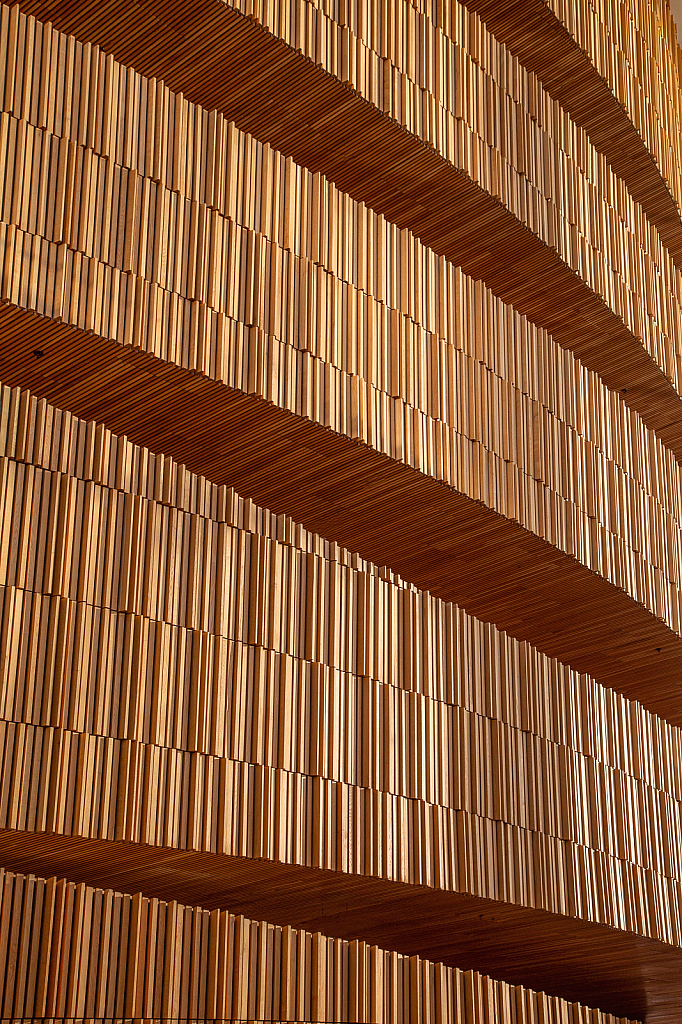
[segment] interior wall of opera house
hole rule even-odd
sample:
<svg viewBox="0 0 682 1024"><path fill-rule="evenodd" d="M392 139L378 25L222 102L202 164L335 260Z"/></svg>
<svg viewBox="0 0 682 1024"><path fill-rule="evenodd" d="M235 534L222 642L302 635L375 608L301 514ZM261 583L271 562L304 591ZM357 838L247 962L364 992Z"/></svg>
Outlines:
<svg viewBox="0 0 682 1024"><path fill-rule="evenodd" d="M668 0L21 0L0 7L0 1014L2 1022L360 1022L390 1024L674 1024L682 1009L682 53Z"/></svg>

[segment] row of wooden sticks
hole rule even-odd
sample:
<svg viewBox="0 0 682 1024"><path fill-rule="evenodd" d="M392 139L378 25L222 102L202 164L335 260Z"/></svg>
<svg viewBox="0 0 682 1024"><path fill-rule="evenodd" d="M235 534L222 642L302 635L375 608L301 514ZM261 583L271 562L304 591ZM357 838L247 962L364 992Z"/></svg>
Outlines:
<svg viewBox="0 0 682 1024"><path fill-rule="evenodd" d="M6 188L0 199L0 220L129 273L275 333L278 337L302 335L300 345L308 348L307 333L359 369L368 361L367 374L379 357L373 351L382 326L376 321L385 308L423 325L423 332L451 340L457 336L458 271L410 236L365 209L364 213L333 187L317 187L297 197L313 235L325 224L329 239L347 238L341 258L319 251L316 259L297 254L295 242L282 246L277 225L238 229L233 220L205 203L195 203L148 177L142 177L83 147L65 145L57 137L3 114L0 136L5 135ZM280 168L260 165L250 151L259 144L230 127L246 187L252 168L271 206L290 191L286 178L306 180L307 174L271 152L265 164L280 164ZM301 298L296 306L278 279L291 277L288 266L300 280ZM672 351L663 335L652 328L659 360L672 359ZM348 324L345 330L332 314L333 305L347 307ZM41 202L35 202L37 191L44 193ZM307 307L307 290L314 305ZM544 333L529 326L532 334Z"/></svg>
<svg viewBox="0 0 682 1024"><path fill-rule="evenodd" d="M680 529L674 518L575 434L565 435L571 459L563 449L561 424L476 363L443 344L442 355L449 357L438 382L444 388L452 376L451 398L459 393L475 424L488 417L490 428L484 432L491 448L370 385L356 375L346 374L303 351L202 306L56 246L0 225L0 240L6 239L5 279L11 282L5 296L22 305L40 305L47 314L56 312L44 287L57 280L70 308L58 310L62 317L103 335L118 334L121 341L222 379L228 386L257 395L303 417L367 442L370 446L487 504L574 556L649 607L674 630L680 622L679 565ZM543 462L551 467L547 475L571 499L539 480ZM642 507L647 508L649 530L642 532ZM487 385L488 400L475 390L475 382ZM453 385L461 365L460 387ZM504 455L515 456L514 462L505 462Z"/></svg>
<svg viewBox="0 0 682 1024"><path fill-rule="evenodd" d="M250 324L258 310L235 266L230 267L224 237L231 221L270 240L275 257L282 260L281 248L364 293L364 300L404 314L428 332L462 347L466 331L458 308L460 283L468 280L405 232L341 193L319 175L313 175L228 124L220 115L193 107L202 124L191 161L180 160L178 174L192 168L202 188L195 195L183 179L166 181L159 168L145 165L134 174L126 174L131 159L99 160L91 138L77 147L63 146L58 132L49 146L39 141L50 134L34 129L32 120L5 119L7 175L0 219L38 236L66 243L74 250L143 277L236 316L239 308ZM371 339L336 341L337 324L344 318L329 310L330 342L348 370L372 380L373 363L379 359L379 353L364 351ZM566 405L569 417L576 388L563 375L577 373L567 361L559 375L559 394L545 394L544 380L527 386L540 388L541 394L527 393L551 409ZM170 208L182 199L193 200L178 219L177 249L188 249L183 263L165 238ZM226 287L222 282L208 285L210 261L218 260L226 280L232 275L230 300L215 302L214 290ZM553 347L544 334L521 319L512 334L527 332L540 348ZM157 154L145 122L141 110L135 125L150 154ZM377 320L371 312L351 317L353 332L363 332L365 319ZM510 359L504 354L510 342L505 340L497 357L506 365L494 371L506 378ZM166 196L151 231L149 225L157 191ZM505 308L501 305L492 337L505 333ZM137 90L154 84L137 75ZM60 155L53 169L50 162L55 146ZM244 245L233 245L233 264ZM168 278L168 260L179 270ZM398 386L397 369L392 372L391 388ZM55 225L55 204L60 207L59 223ZM306 347L310 342L302 337L297 346ZM378 338L382 324L371 328ZM211 223L225 224L217 233ZM541 357L551 365L557 357ZM479 346L490 343L477 337ZM32 202L40 191L41 202Z"/></svg>
<svg viewBox="0 0 682 1024"><path fill-rule="evenodd" d="M213 559L181 557L176 564L182 591L210 604L223 592L234 613L209 627L213 633L170 628L170 624L110 613L108 600L89 593L90 604L51 600L8 590L3 610L7 687L4 713L23 720L49 722L52 728L20 727L21 744L6 751L8 826L106 837L120 828L129 840L217 848L249 830L245 822L224 832L206 808L231 805L235 798L208 783L231 763L244 770L254 760L282 778L342 780L342 790L456 820L449 808L464 807L489 818L482 828L496 828L494 817L511 822L510 847L531 839L562 847L601 850L612 871L634 874L638 926L658 935L655 911L639 906L651 874L672 876L669 899L677 905L679 806L677 800L567 750L524 735L519 704L513 729L448 706L462 703L460 668L468 646L457 610L371 575L343 569L312 554L299 556L292 546L269 542L226 526L237 542L233 572ZM192 835L204 819L208 832L192 842L173 813L162 811L166 793L181 792L186 783L173 782L156 762L169 757L194 775ZM93 530L84 518L64 505L54 517L37 515L36 524L51 522L66 549ZM642 726L649 722L673 742L664 761L675 772L679 733L629 704ZM495 896L513 885L489 842L484 845ZM114 550L128 554L134 537L142 538L123 511ZM437 699L412 698L393 687L413 686L434 648L441 659L421 674L421 687ZM130 572L143 565L152 578L160 567L153 547L129 560ZM547 882L551 910L576 882L570 873L556 890ZM119 771L125 799L111 781L124 750L138 752ZM576 716L575 690L549 712ZM649 769L657 764L638 730L638 756ZM114 793L132 816L123 824L112 817ZM429 868L437 843L418 870L439 879L446 869ZM264 812L263 831L270 845L280 833ZM513 694L520 679L508 662L503 672ZM194 572L205 560L213 568L203 587ZM326 850L327 866L338 866L341 850ZM307 863L309 835L295 853ZM386 821L376 828L385 836L396 830ZM101 557L90 562L95 575L107 561ZM63 753L64 726L69 734L69 755ZM668 922L661 934L674 934L675 924ZM182 746L207 754L181 754ZM488 666L485 686L494 687ZM372 863L374 871L395 870ZM97 738L98 731L121 739ZM324 673L324 664L342 669Z"/></svg>
<svg viewBox="0 0 682 1024"><path fill-rule="evenodd" d="M317 662L275 652L259 643L246 644L134 616L2 588L3 631L0 661L7 676L0 715L5 720L55 727L262 765L465 811L595 849L674 878L682 877L682 827L679 801L675 797L573 749L463 708Z"/></svg>
<svg viewBox="0 0 682 1024"><path fill-rule="evenodd" d="M210 260L218 259L225 218L268 236L281 247L328 270L334 276L423 321L429 330L437 330L443 315L437 293L440 261L406 230L401 231L362 204L355 203L318 174L312 174L240 132L214 112L210 114L196 107L197 128L195 173L200 185L194 188L186 182L187 166L182 162L183 174L160 175L162 169L152 166L143 173L109 156L8 113L3 114L0 133L4 139L5 183L0 206L3 220L121 266L123 270L150 275L169 287L180 286L180 275L190 297L202 298ZM647 328L637 301L606 274L613 303L673 378L676 372L674 345L668 338L676 323L675 307L666 302ZM191 220L175 241L181 250L186 237L190 247L183 264L169 243L158 249L166 234L175 235L189 216ZM34 202L36 190L50 190L41 203ZM659 279L655 273L642 294L651 295L651 282ZM178 280L173 286L165 279L169 273ZM211 303L216 285L211 282ZM191 198L198 188L200 199ZM201 252L202 245L215 251ZM220 158L219 168L210 167Z"/></svg>
<svg viewBox="0 0 682 1024"><path fill-rule="evenodd" d="M267 234L239 225L203 204L195 205L151 181L101 161L105 173L97 171L98 157L86 174L83 162L88 151L76 150L78 158L64 174L61 220L68 209L69 229L54 224L57 190L47 184L60 178L48 168L41 188L44 202L35 204L36 183L30 174L21 180L23 198L17 203L7 191L0 221L21 228L32 251L39 238L56 244L35 261L43 276L21 285L10 268L5 268L5 299L17 300L47 315L82 321L72 259L93 256L108 278L92 282L115 292L126 291L119 275L129 273L167 292L209 307L310 353L437 417L471 417L474 412L446 397L442 366L450 347L463 351L593 440L610 454L613 446L631 474L647 473L638 457L637 418L595 381L595 377L489 291L384 221L390 240L383 256L355 222L354 208L336 211L351 234L360 272L366 247L377 254L377 264L385 268L386 289L373 290L361 271L357 285L337 277L330 262L322 264L288 250ZM35 151L26 122L11 122L16 146L7 148L7 162L28 167ZM611 404L610 417L626 420L606 433L594 424L595 387L601 403ZM245 167L259 168L247 157L256 142L235 131ZM58 282L48 280L55 261L64 263ZM589 418L581 401L588 391L592 412ZM88 316L86 326L104 329ZM449 382L454 396L457 379ZM388 334L391 345L379 343ZM75 291L69 310L68 294ZM88 227L83 237L79 225Z"/></svg>
<svg viewBox="0 0 682 1024"><path fill-rule="evenodd" d="M159 238L165 236L164 217L157 213L154 230L142 229L154 211L155 195L160 187L150 180L119 173L120 193L118 214L112 192L111 207L106 201L99 203L94 201L101 183L97 184L102 175L89 170L94 186L83 189L83 167L78 174L74 166L71 172L64 171L61 201L70 209L67 193L80 190L81 197L86 197L86 209L81 210L79 223L85 225L92 236L94 221L88 210L90 202L103 219L99 227L109 239L113 227L120 222L124 225L129 213L131 222L123 231L118 243L111 242L115 250L104 258L105 265L95 275L95 284L108 289L121 290L121 284L109 278L107 259L119 264L119 270L129 263L129 270L147 273L147 279L171 286L171 291L175 287L189 299L197 299L227 310L231 316L242 319L246 323L261 326L270 333L316 353L319 344L324 351L324 355L352 373L358 373L373 383L377 378L377 386L391 394L405 390L410 404L430 406L443 385L424 371L424 352L420 353L422 366L416 366L416 357L386 369L378 365L382 359L377 341L387 330L394 335L391 351L398 352L411 341L410 334L415 332L407 328L401 317L390 314L396 322L388 319L390 309L405 311L411 319L426 311L423 321L433 329L435 310L444 322L438 325L437 333L446 340L463 334L480 333L469 329L469 324L462 325L457 308L458 281L451 280L456 272L441 261L434 261L433 254L406 238L397 238L408 233L398 233L389 225L383 224L394 237L390 245L395 255L385 261L377 249L377 266L402 267L394 281L394 295L389 298L387 309L372 301L370 294L342 293L335 278L323 278L320 285L320 270L306 260L298 267L279 246L246 232L232 231L229 220L223 220L206 206L203 220L199 208L193 215L187 203L183 215L177 218L176 231L183 225L175 247L160 244ZM29 210L47 210L58 193L47 193L45 204L30 204L17 196L33 194L38 179L30 169L33 165L26 152L20 149L8 165L22 167L22 175L19 181L24 192L5 194L11 200L3 215L22 223L33 220ZM47 295L32 295L37 286L28 279L21 288L16 273L5 271L11 284L6 296L36 302L40 311L57 317L64 314L59 300L49 302ZM268 168L258 164L257 153L248 160L252 147L268 150L231 129L233 142L228 142L228 150L237 148L239 159L234 160L235 166L241 165L244 169L243 186L249 180L249 168L259 170L264 182L268 177ZM180 262L176 259L177 273L171 276L178 279L172 283L166 267L163 274L159 274L158 253L171 251L186 251L182 239L197 236L189 248L189 255L194 252L193 260ZM35 249L38 236L33 236L28 242L36 273L41 265L53 266L59 260L43 251L36 256ZM370 240L374 234L369 224L351 240L358 247L353 261L363 278L359 253L364 251L363 239ZM76 231L77 238L70 237L69 228L70 245L86 256L93 248L94 237L82 238L80 230ZM493 323L487 324L492 335L506 335L507 312L502 307ZM66 279L61 278L61 289L80 292L73 278L73 265L66 267ZM503 426L485 429L484 443L489 444L492 435L505 436L509 428ZM302 182L306 180L306 173L292 166L290 162L285 162L289 178L293 181L299 173ZM260 287L264 276L269 282L274 302L264 301L266 289ZM345 230L332 233L336 239L348 234L349 220L346 214L341 218ZM413 294L414 282L429 281L431 285L423 288L421 295ZM301 323L299 311L302 307L313 310L308 322ZM41 173L46 179L59 180L59 174L49 174L49 161ZM238 188L235 180L235 193L247 195L255 191L245 187ZM97 316L93 325L91 316L84 321L88 327L102 327ZM542 396L539 400L552 407L558 400ZM222 220L223 228L217 232L209 223ZM270 191L263 183L261 208ZM81 322L82 311L70 313L75 322ZM11 139L17 135L15 130L7 132L10 142L9 157L12 152ZM42 275L41 287L48 285L49 273ZM178 198L173 192L166 192L167 198L175 203ZM172 358L172 353L165 352L166 343L159 342L161 352ZM141 256L151 247L158 255L146 255L141 262ZM329 216L320 215L317 223L329 223ZM428 350L429 342L425 338L418 347ZM347 321L345 332L333 326ZM532 335L540 339L542 333L528 327ZM69 264L72 255L65 253L62 258ZM54 238L61 238L64 232L59 228ZM131 190L133 194L132 208L128 209ZM554 465L550 470L556 478L558 470ZM270 158L276 162L279 156L270 152ZM363 216L373 217L370 211L364 210ZM353 254L353 245L346 247L348 253ZM22 145L26 148L27 138L24 133ZM420 401L419 394L432 397ZM212 263L222 271L211 270ZM187 276L193 266L191 282ZM568 385L566 381L562 390L565 394ZM293 195L297 196L298 188L294 186ZM29 148L34 153L34 139ZM162 298L157 297L155 303L157 307ZM156 318L164 315L157 309ZM627 450L622 457L629 461ZM284 193L290 191L285 182ZM442 362L442 353L435 357ZM442 398L435 403L442 407ZM52 232L46 227L48 239ZM562 367L570 374L570 367ZM386 283L392 279L389 272ZM90 305L96 297L90 296ZM306 207L302 202L300 212ZM104 239L100 233L99 244ZM510 457L506 451L502 457ZM444 314L449 305L452 309ZM616 500L613 507L620 506ZM526 434L531 429L526 425ZM445 279L440 281L444 271ZM121 256L120 261L114 252Z"/></svg>
<svg viewBox="0 0 682 1024"><path fill-rule="evenodd" d="M676 32L669 9L638 0L610 3L594 3L589 0L551 0L549 5L560 23L574 36L629 114L678 200L682 200L677 143L680 132L680 116L675 89L666 89L662 83L679 80ZM369 50L390 63L412 81L436 95L441 94L443 75L441 54L435 41L438 29L486 69L496 66L490 52L500 43L487 29L474 5L447 4L436 0L412 0L411 4L390 2L372 7L357 2L337 7L318 0L313 5L351 32ZM291 18L285 5L274 0L241 0L240 9L295 47L303 48L311 35L305 18ZM521 64L507 62L506 91L533 113L538 105L538 82ZM380 106L380 92L373 101Z"/></svg>
<svg viewBox="0 0 682 1024"><path fill-rule="evenodd" d="M122 842L126 847L111 854L134 858L130 843L139 848L140 865L151 865L168 850L182 851L189 870L196 859L210 872L210 855L256 859L276 870L276 865L330 871L344 876L351 891L357 878L429 888L443 899L449 894L462 894L565 917L592 923L678 946L682 937L682 886L677 879L590 847L458 809L264 765L43 726L0 722L2 777L1 829L9 829L23 855L22 863L31 863L32 841L47 837L59 865L59 840ZM172 892L181 897L182 876ZM100 863L97 848L92 850L95 866Z"/></svg>
<svg viewBox="0 0 682 1024"><path fill-rule="evenodd" d="M643 0L596 2L589 0L550 0L550 5L559 20L566 25L627 112L660 169L661 173L679 208L682 203L682 184L679 143L681 118L678 98L682 73L682 64L677 46L677 31L669 5L653 5Z"/></svg>
<svg viewBox="0 0 682 1024"><path fill-rule="evenodd" d="M51 1024L99 1024L105 1019L125 1024L132 1018L146 1022L157 1020L215 1021L219 1024L256 1024L263 1021L348 1021L401 1024L561 1024L631 1024L624 1019L477 974L386 951L360 941L351 942L256 921L224 911L209 911L136 895L132 896L53 878L46 880L3 870L0 880L0 1019L18 1021L39 1018Z"/></svg>
<svg viewBox="0 0 682 1024"><path fill-rule="evenodd" d="M477 62L460 45L434 29L416 35L424 44L412 46L435 71L437 81L422 87L362 44L347 26L339 31L351 55L340 69L332 48L320 48L319 42L332 35L333 15L325 13L310 1L300 0L300 17L289 22L280 37L336 76L347 77L363 96L421 137L497 197L549 245L607 301L618 301L617 312L635 333L647 334L646 314L654 316L667 336L678 337L671 310L681 294L677 270L653 227L585 135L553 101L533 75L528 89L507 91L507 80L527 75L498 40L488 34L487 63L482 54ZM389 83L395 81L378 99L371 83L376 79ZM416 20L421 16L407 3L397 2ZM629 311L645 297L645 303L635 319ZM611 295L624 287L628 299L619 301ZM245 11L251 0L230 4ZM464 11L464 21L477 18L477 14ZM438 41L430 46L432 32Z"/></svg>
<svg viewBox="0 0 682 1024"><path fill-rule="evenodd" d="M495 36L482 22L477 3L447 5L429 0L413 3L393 2L365 12L360 4L337 7L312 0L299 6L297 18L288 18L286 5L268 0L238 0L238 8L339 77L344 76L381 110L405 100L404 77L412 88L423 91L473 125L487 144L505 143L505 128L501 128L499 107L486 117L472 76L478 66L512 102L555 135L565 132L571 137L562 146L582 170L590 168L590 146L580 128L560 119L559 112L535 75L511 56L504 34ZM678 81L675 30L669 16L645 3L618 4L618 11L584 1L567 5L558 0L550 5L561 24L568 27L629 113L663 171L665 181L680 201L679 172L675 153L680 121L674 91L661 87L664 81ZM508 125L521 169L534 167L538 147L532 148L522 123ZM643 212L632 208L625 214L626 192L616 199L617 180L607 173L601 185L611 206L620 208L621 219L632 224ZM414 131L433 142L435 137L424 111L424 99L414 97L409 109ZM343 40L340 55L328 43L329 36L318 27L321 14L340 28ZM452 78L462 74L461 61L466 62L465 88L453 87ZM391 70L383 75L372 66L377 59ZM629 63L628 74L613 68ZM575 193L564 196L570 206ZM454 45L457 59L448 58ZM639 228L649 232L643 218ZM539 169L534 180L542 180Z"/></svg>
<svg viewBox="0 0 682 1024"><path fill-rule="evenodd" d="M621 403L598 387L590 375L578 411L585 412L583 430L563 424L539 402L531 399L531 409L517 424L520 451L513 456L538 478L549 479L554 489L618 535L631 531L633 549L640 551L656 543L658 516L665 525L664 534L674 532L680 520L680 475L673 460L663 458L667 453L642 426L634 435L638 466L632 467L620 460L616 437L619 425L629 425ZM47 469L68 472L73 456L67 434L67 447L62 451L61 417L71 414L50 409L27 390L3 391L1 417L2 453ZM217 347L223 342L220 377L229 385L246 391L260 390L279 405L297 412L297 395L291 393L291 384L278 389L275 377L265 376L263 363L268 364L266 339L257 333L254 338L240 325L233 325L234 338L219 338L216 331L207 331ZM506 461L511 454L504 446L497 448L499 433L485 419L494 415L493 407L484 408L479 401L467 402L463 393L462 429L467 436L478 436L485 447ZM114 485L108 474L118 456L110 451L111 438L105 426L88 425L88 479ZM499 397L502 384L475 356L476 339L470 337L466 359L453 351L454 364L475 391ZM638 509L646 508L653 538L644 534L634 515L625 523L619 499L621 490L627 495L629 477L631 500ZM339 428L351 430L352 412L348 402L338 404ZM300 359L305 367L306 356L286 349L280 364L285 371ZM610 455L589 439L591 429L613 443ZM558 457L557 449L562 452L560 478L553 478L549 469ZM402 442L403 457L418 455L418 445ZM580 451L578 466L570 466L568 458L572 447ZM333 383L342 378L331 371L324 380L331 392ZM519 381L519 410L527 410L523 397L523 381ZM594 400L593 413L589 418L585 408L590 397ZM467 488L467 476L455 478L460 487ZM653 562L660 562L661 552L653 548ZM421 350L427 367L432 352ZM374 444L382 444L381 433L373 435ZM472 295L475 314L482 312ZM207 512L181 505L186 511ZM468 458L470 471L477 459ZM473 314L462 321L470 326ZM229 372L231 357L237 365ZM624 497L622 503L626 509L630 502ZM409 419L402 429L411 430ZM145 495L162 500L157 493ZM457 462L462 473L462 457ZM457 383L453 368L453 386Z"/></svg>
<svg viewBox="0 0 682 1024"><path fill-rule="evenodd" d="M515 24L504 0L468 0L465 7L428 0L367 7L359 3L336 6L318 2L299 6L293 19L285 4L263 0L240 0L239 10L320 64L355 83L362 95L383 110L391 103L402 121L404 104L420 136L436 139L440 125L432 123L435 113L434 97L445 94L441 39L454 43L475 63L492 70L504 91L536 120L544 98L543 85L571 114L609 158L619 157L615 123L611 135L605 123L625 112L641 139L640 160L647 146L660 170L649 176L648 188L639 183L635 194L652 221L663 228L668 245L679 230L679 216L665 195L671 190L679 209L682 194L676 147L679 130L679 111L675 103L677 88L663 88L663 82L679 82L675 28L668 9L640 3L591 4L555 2L547 5L559 22L553 27L546 13L544 30L556 40L565 32L563 59L577 56L571 42L582 48L592 68L583 68L581 101L571 104L552 62L560 59L556 49L533 45L533 7L520 8ZM325 13L341 34L338 46L320 28L314 8ZM632 171L618 158L612 168L626 179L629 188L634 182ZM595 118L584 118L586 100L588 109L599 114L606 139L594 131ZM446 94L444 106L466 103L468 97L463 89L452 98ZM501 62L497 56L500 43L520 60ZM422 104L415 103L414 93L422 89ZM583 137L571 151L582 147ZM674 250L679 261L679 244Z"/></svg>

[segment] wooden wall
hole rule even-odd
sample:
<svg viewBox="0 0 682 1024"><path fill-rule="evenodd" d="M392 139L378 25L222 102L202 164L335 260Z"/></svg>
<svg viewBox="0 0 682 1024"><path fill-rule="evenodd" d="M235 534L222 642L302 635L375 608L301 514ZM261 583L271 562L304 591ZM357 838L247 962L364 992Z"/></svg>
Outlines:
<svg viewBox="0 0 682 1024"><path fill-rule="evenodd" d="M54 878L47 880L0 870L0 992L3 1019L76 1020L133 1017L139 1020L296 1021L419 1022L430 1024L534 1024L630 1024L626 1020L486 977L384 950L360 941L350 942L252 920L224 911L208 911L137 895L126 895ZM15 946L16 959L7 953Z"/></svg>
<svg viewBox="0 0 682 1024"><path fill-rule="evenodd" d="M0 828L268 860L462 893L603 924L678 946L682 918L679 730L568 668L294 524L107 431L5 387L0 412L3 430L2 609L2 667ZM52 867L63 868L58 849Z"/></svg>
<svg viewBox="0 0 682 1024"><path fill-rule="evenodd" d="M639 2L573 11L523 0L531 18L525 42L503 4L192 0L182 9L28 2L0 9L0 673L0 862L4 865L0 937L9 953L0 1016L463 1021L614 1024L610 1015L675 1021L682 965L682 486L681 313L677 64L665 15L646 16ZM545 48L554 30L570 86L564 103ZM619 109L609 128L595 112Z"/></svg>
<svg viewBox="0 0 682 1024"><path fill-rule="evenodd" d="M331 74L339 78L477 182L558 255L621 319L679 388L680 272L645 214L580 127L562 109L479 19L458 4L441 6L439 23L434 24L431 3L413 5L407 0L385 5L348 5L345 18L334 7L303 0L297 17L292 19L286 3L246 0L233 4ZM336 28L341 46L333 43Z"/></svg>
<svg viewBox="0 0 682 1024"><path fill-rule="evenodd" d="M580 125L657 229L678 268L682 260L682 237L680 233L679 122L679 59L677 51L677 35L668 4L629 3L605 4L562 2L546 4L540 0L524 0L512 6L498 0L469 0L466 7L476 11L491 32L539 79L551 97Z"/></svg>
<svg viewBox="0 0 682 1024"><path fill-rule="evenodd" d="M177 12L125 16L121 5L92 23L92 31L117 56L211 110L214 106L237 124L313 171L326 174L344 191L415 234L439 254L487 282L492 289L586 361L682 456L682 409L674 383L677 378L676 318L666 296L680 293L664 284L665 269L646 255L656 231L634 208L615 220L600 191L612 192L611 205L624 211L630 201L623 181L619 185L584 134L566 115L556 126L545 155L540 148L541 129L527 118L528 73L462 7L453 6L452 38L442 35L446 55L473 70L452 96L433 98L451 130L441 133L442 149L421 138L422 106L407 79L404 91L414 113L411 131L361 90L377 76L363 73L384 59L355 44L353 34L337 22L326 17L304 1L293 18L282 5L283 39L221 0L192 0L198 9L185 15L198 25L188 51L181 24L172 29ZM490 78L491 98L478 69L490 57L492 75L499 64L503 94L510 88L510 104L498 111L493 101L501 85ZM89 14L78 18L67 4L49 15L76 34L90 29ZM420 34L412 6L400 3L389 26L405 20L412 28L410 39ZM498 126L508 139L503 148L522 154L518 167L499 154ZM648 292L621 289L621 261L626 280L634 276ZM605 216L618 237L625 231L622 245L596 225ZM456 97L477 93L478 105L455 104ZM26 12L45 16L39 0L23 5ZM542 90L540 86L534 117L542 125ZM557 179L576 180L577 207L572 186L554 186ZM604 266L602 249L612 250L616 264ZM279 23L279 7L266 5L265 13ZM250 86L251 67L258 67L258 89ZM498 195L496 160L506 192ZM357 82L345 79L347 67L362 78ZM418 193L405 188L406 177L419 185ZM367 58L356 67L355 50ZM559 139L568 138L564 160ZM533 159L523 155L532 140Z"/></svg>
<svg viewBox="0 0 682 1024"><path fill-rule="evenodd" d="M6 177L0 231L4 249L3 298L212 377L367 444L384 455L443 481L542 538L649 608L672 632L680 627L680 473L674 457L598 379L537 328L404 231L339 192L333 184L298 167L214 115L55 34L54 49L71 46L73 57L54 64L54 82L39 69L22 83L23 95L34 97L24 119L4 115ZM646 658L661 645L676 649L673 632L663 641L647 641ZM649 451L653 448L665 477L651 476ZM48 113L48 95L72 97ZM646 509L650 528L642 531L642 508Z"/></svg>

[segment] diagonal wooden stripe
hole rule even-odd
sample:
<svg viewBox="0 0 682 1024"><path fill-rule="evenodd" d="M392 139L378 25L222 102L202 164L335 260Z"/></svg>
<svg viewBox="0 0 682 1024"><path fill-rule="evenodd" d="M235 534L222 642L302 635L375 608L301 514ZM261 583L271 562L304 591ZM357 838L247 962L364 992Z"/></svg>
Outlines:
<svg viewBox="0 0 682 1024"><path fill-rule="evenodd" d="M21 11L53 22L55 27L96 43L143 74L163 79L167 85L207 108L220 110L240 127L312 170L322 172L347 194L378 211L401 228L408 228L433 250L464 269L552 335L604 378L682 460L682 400L669 380L622 321L558 256L499 202L465 174L346 85L257 24L218 0L191 0L179 6L161 0L142 6L129 0L88 5L37 0L26 0Z"/></svg>
<svg viewBox="0 0 682 1024"><path fill-rule="evenodd" d="M545 88L587 133L595 148L604 153L611 167L626 184L630 192L656 226L678 267L682 266L682 223L679 210L664 177L628 114L599 73L588 53L584 52L544 0L466 0L467 7L478 12L488 29L530 70L539 78Z"/></svg>

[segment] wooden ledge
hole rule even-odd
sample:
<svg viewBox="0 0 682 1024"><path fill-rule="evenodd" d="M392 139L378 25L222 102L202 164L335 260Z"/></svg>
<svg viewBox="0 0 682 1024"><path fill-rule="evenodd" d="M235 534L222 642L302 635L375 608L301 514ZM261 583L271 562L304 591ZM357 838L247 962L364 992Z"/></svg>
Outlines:
<svg viewBox="0 0 682 1024"><path fill-rule="evenodd" d="M0 863L8 869L45 877L58 876L76 882L212 909L220 908L258 920L349 940L357 939L408 955L417 955L574 1001L623 1017L637 1018L650 1024L677 1024L682 993L682 949L608 927L524 907L425 887L269 861L41 833L0 830Z"/></svg>
<svg viewBox="0 0 682 1024"><path fill-rule="evenodd" d="M54 26L83 40L92 40L141 73L163 79L168 86L209 109L217 108L239 126L313 171L323 173L343 191L376 210L477 279L483 279L495 294L550 332L558 343L572 351L653 428L682 462L682 398L639 341L595 293L560 258L492 196L420 140L339 81L257 24L218 0L190 0L180 5L161 0L142 6L132 0L106 0L96 3L24 0L21 11L53 22Z"/></svg>
<svg viewBox="0 0 682 1024"><path fill-rule="evenodd" d="M613 170L625 183L632 197L641 205L651 222L655 225L678 268L682 268L682 222L679 209L655 161L634 124L592 62L561 21L557 19L544 0L462 0L467 7L477 12L488 28L542 83L547 91L587 133L594 147L604 154Z"/></svg>
<svg viewBox="0 0 682 1024"><path fill-rule="evenodd" d="M528 530L447 485L377 452L367 445L174 364L15 307L0 306L0 379L4 384L26 388L85 419L99 421L138 444L169 455L217 483L230 485L262 506L289 515L309 529L399 573L405 579L505 631L633 699L677 725L682 725L682 638L625 593Z"/></svg>

